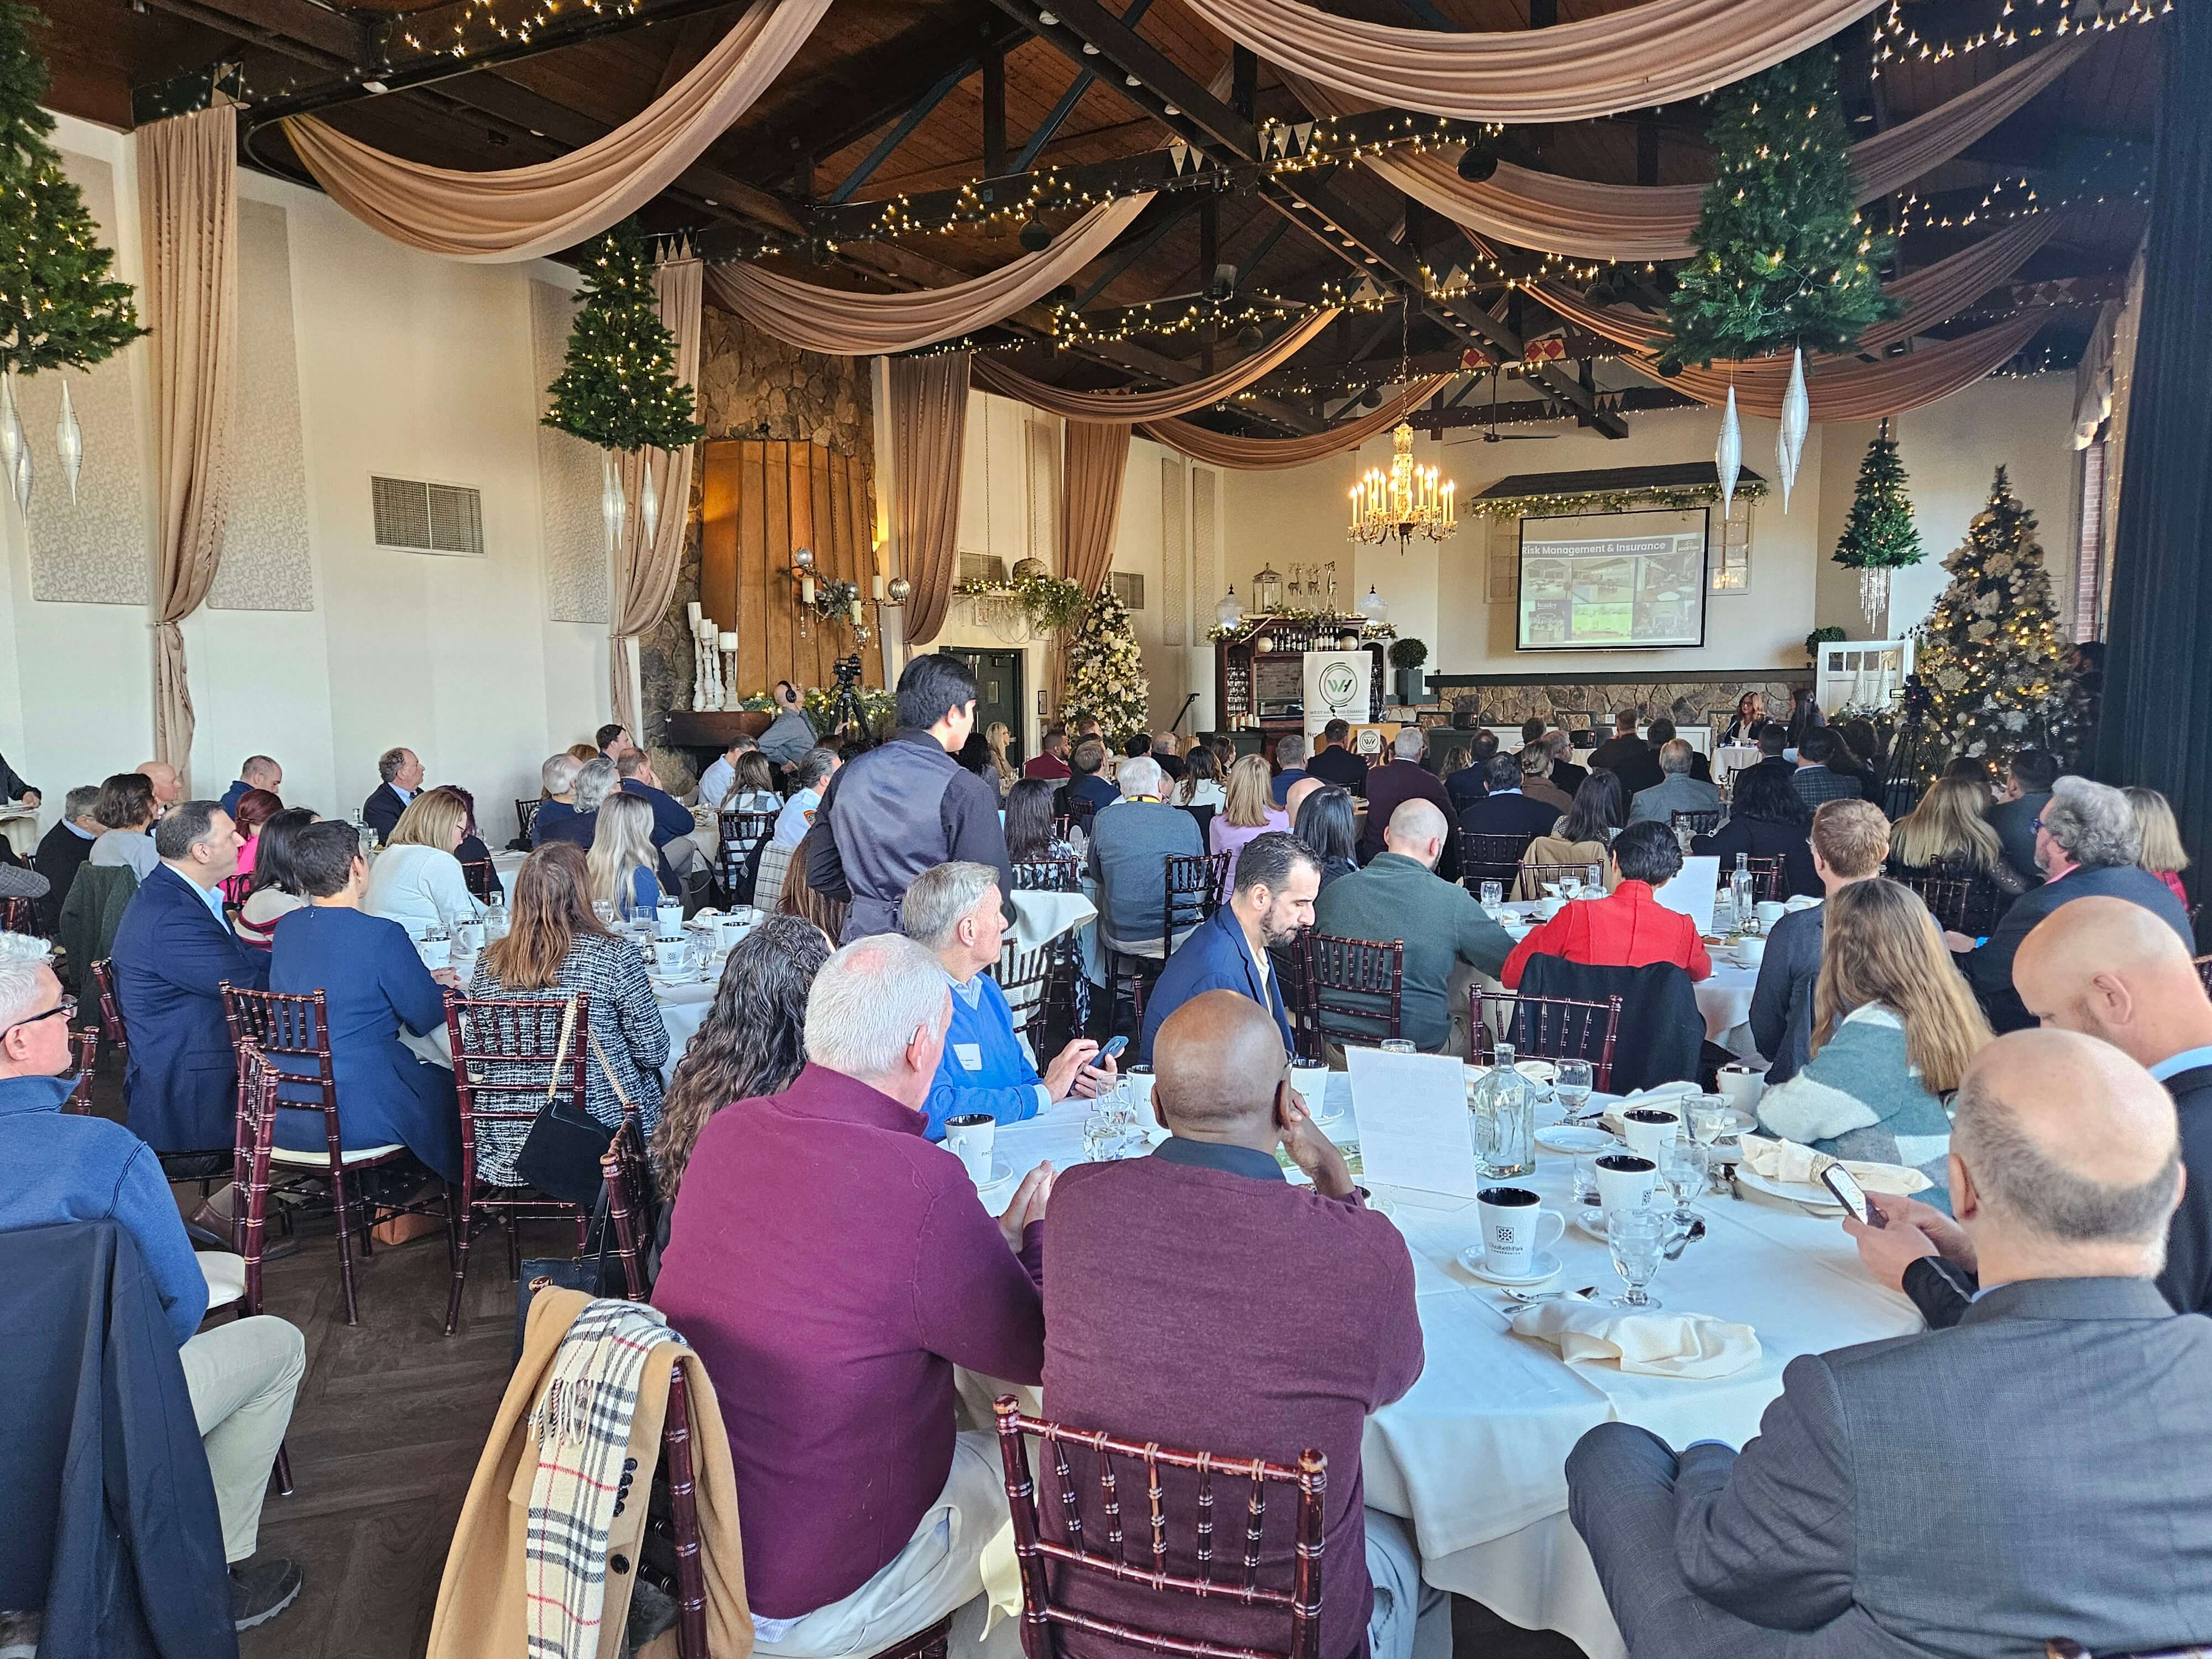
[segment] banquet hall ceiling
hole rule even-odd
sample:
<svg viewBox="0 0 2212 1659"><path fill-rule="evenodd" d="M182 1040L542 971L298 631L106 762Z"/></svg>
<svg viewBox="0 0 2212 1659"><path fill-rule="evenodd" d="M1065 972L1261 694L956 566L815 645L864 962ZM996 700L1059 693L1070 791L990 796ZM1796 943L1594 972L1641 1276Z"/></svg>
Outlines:
<svg viewBox="0 0 2212 1659"><path fill-rule="evenodd" d="M326 0L48 0L53 106L119 128L191 102L213 75L246 102L251 164L305 178L276 126L252 132L260 109L308 106L347 134L413 161L470 171L512 167L564 153L621 125L678 80L744 9L684 0L458 0L432 6L339 5ZM1230 44L1179 0L1069 0L1040 35L1036 0L839 0L774 87L641 216L653 230L695 232L713 256L794 240L822 202L863 204L953 189L994 171L1081 167L1137 158L1171 138L1158 89L1124 85L1130 33L1146 57L1229 101ZM1127 331L1124 307L1170 300L1164 316L1203 296L1217 265L1236 266L1236 300L1316 301L1325 290L1413 269L1483 270L1466 233L1355 165L1290 180L1301 202L1327 192L1364 227L1349 248L1269 189L1162 194L1109 252L1057 296L1081 311L1091 334L1073 349L1012 349L1022 371L1075 387L1184 381L1243 355L1232 327ZM2160 30L2154 24L2112 28L2052 86L1960 156L1918 181L1900 252L1906 270L1957 252L2027 197L2071 203L2058 233L1964 327L2027 301L2058 306L2021 362L2067 361L2124 274L2141 232L2154 125ZM1709 173L1702 108L1690 102L1629 116L1511 130L1511 158L1550 173L1619 185L1694 183ZM1256 432L1320 429L1346 401L1397 370L1401 319L1395 308L1346 316L1224 423ZM2016 63L2040 42L1874 63L1879 12L1837 36L1846 112L1855 140L1934 108ZM864 240L844 215L836 251L771 256L815 281L879 287L934 286L1002 264L1021 253L1015 222ZM1506 386L1501 420L1564 413L1619 432L1618 402L1631 410L1676 399L1571 329L1565 361ZM1449 368L1470 345L1493 353L1561 325L1532 297L1495 285L1418 311L1410 343L1419 367ZM1623 10L1635 0L1324 0L1323 10L1395 26L1514 32ZM2098 0L1900 0L1900 21L1935 42L1970 40L2007 9L2053 17ZM1263 63L1256 74L1255 115L1301 120L1306 113ZM1034 307L976 343L1012 347L1054 326L1047 309ZM1488 386L1468 382L1440 426L1487 419ZM1508 271L1534 273L1541 256L1492 243ZM534 18L535 52L471 66L518 50L519 26ZM1893 197L1868 208L1877 222L1900 207ZM372 97L357 82L379 76L392 90ZM1080 55L1086 28L1108 51ZM577 27L593 38L548 47Z"/></svg>

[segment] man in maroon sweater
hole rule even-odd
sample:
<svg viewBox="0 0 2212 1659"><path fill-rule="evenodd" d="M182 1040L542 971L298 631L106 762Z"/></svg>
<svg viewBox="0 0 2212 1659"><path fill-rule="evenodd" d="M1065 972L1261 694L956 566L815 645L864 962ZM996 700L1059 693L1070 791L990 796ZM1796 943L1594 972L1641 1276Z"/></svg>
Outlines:
<svg viewBox="0 0 2212 1659"><path fill-rule="evenodd" d="M1154 1048L1154 1110L1172 1135L1147 1158L1076 1166L1060 1176L1045 1231L1049 1262L1043 1398L1053 1419L1140 1442L1294 1465L1306 1447L1328 1456L1321 1659L1349 1659L1365 1640L1375 1659L1439 1659L1450 1653L1448 1598L1420 1586L1419 1561L1407 1522L1364 1508L1359 1451L1365 1418L1411 1388L1424 1364L1410 1255L1392 1223L1366 1207L1337 1149L1309 1121L1288 1083L1279 1032L1266 1011L1235 991L1216 990L1196 997L1166 1020ZM1176 1598L1176 1633L1235 1645L1280 1649L1287 1632L1282 1613L1238 1607L1228 1595L1200 1604ZM1157 1626L1161 1598L1079 1575L1064 1576L1060 1592L1083 1612ZM1164 1468L1170 1571L1196 1576L1194 1474ZM1295 1494L1276 1487L1267 1504L1261 1582L1290 1588ZM1213 1566L1218 1583L1241 1582L1242 1528L1218 1519ZM1068 1659L1103 1659L1111 1648L1070 1627L1057 1635ZM1310 1191L1288 1183L1273 1153L1279 1144L1313 1180ZM1216 1516L1243 1516L1216 1481ZM1103 1512L1086 1513L1085 1538L1105 1536ZM1124 1492L1144 1490L1125 1466ZM1097 1509L1094 1468L1083 1489Z"/></svg>
<svg viewBox="0 0 2212 1659"><path fill-rule="evenodd" d="M1053 1178L1049 1164L1033 1170L994 1224L957 1158L924 1139L924 1109L951 1014L945 976L933 956L902 936L883 933L845 945L821 970L810 994L805 1036L809 1065L782 1094L735 1103L709 1121L687 1166L653 1301L699 1352L716 1385L744 1515L743 1563L759 1654L795 1659L873 1654L956 1611L954 1650L970 1653L985 1614L978 1561L985 1542L1006 1520L999 1455L992 1432L956 1434L954 1366L1022 1383L1042 1374L1041 1225Z"/></svg>

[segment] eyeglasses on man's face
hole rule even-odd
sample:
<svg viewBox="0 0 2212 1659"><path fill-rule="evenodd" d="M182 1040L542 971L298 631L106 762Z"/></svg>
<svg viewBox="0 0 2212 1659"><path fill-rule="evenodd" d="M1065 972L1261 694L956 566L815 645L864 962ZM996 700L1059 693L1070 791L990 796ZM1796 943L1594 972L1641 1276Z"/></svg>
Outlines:
<svg viewBox="0 0 2212 1659"><path fill-rule="evenodd" d="M54 1007L27 1017L0 1030L0 1037L4 1037L9 1032L33 1025L58 1016L65 1018L75 1015L77 1005L75 997L64 995Z"/></svg>

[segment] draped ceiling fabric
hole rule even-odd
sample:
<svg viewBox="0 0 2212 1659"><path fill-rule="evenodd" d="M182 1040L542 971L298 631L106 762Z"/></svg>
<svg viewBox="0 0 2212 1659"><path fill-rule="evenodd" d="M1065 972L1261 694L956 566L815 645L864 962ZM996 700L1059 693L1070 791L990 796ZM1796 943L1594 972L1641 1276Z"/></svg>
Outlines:
<svg viewBox="0 0 2212 1659"><path fill-rule="evenodd" d="M229 451L238 363L238 263L234 106L228 104L141 126L136 135L145 275L140 300L152 338L159 521L155 641L155 757L174 766L187 793L195 720L180 622L201 607L219 569L232 479Z"/></svg>
<svg viewBox="0 0 2212 1659"><path fill-rule="evenodd" d="M1301 0L1184 0L1200 17L1281 70L1374 103L1468 120L1513 124L1581 120L1677 101L1747 77L1808 49L1884 4L1887 0L1653 0L1595 18L1525 31L1451 32L1389 26L1328 15Z"/></svg>
<svg viewBox="0 0 2212 1659"><path fill-rule="evenodd" d="M875 294L838 289L787 276L750 264L710 266L707 279L716 301L757 328L790 344L825 355L867 356L912 351L1000 322L1065 283L1106 250L1152 198L1149 191L1100 204L1061 232L1049 248L1018 258L991 272L946 286L908 293Z"/></svg>
<svg viewBox="0 0 2212 1659"><path fill-rule="evenodd" d="M1807 362L1807 386L1814 422L1868 421L1908 412L1939 400L1987 376L2027 344L2048 319L2042 312L2029 311L1966 336L1869 364L1850 357L1811 356ZM1733 385L1741 412L1778 419L1789 375L1788 359L1778 358L1710 370L1690 368L1658 383L1711 405L1723 404ZM1632 354L1626 361L1656 379L1656 359Z"/></svg>
<svg viewBox="0 0 2212 1659"><path fill-rule="evenodd" d="M1311 312L1272 343L1215 374L1188 384L1152 392L1068 391L1030 379L984 356L975 357L970 369L975 380L987 390L1017 399L1072 422L1121 422L1167 419L1199 410L1233 396L1285 362L1326 329L1339 313L1336 307L1322 307Z"/></svg>
<svg viewBox="0 0 2212 1659"><path fill-rule="evenodd" d="M611 627L613 649L611 654L613 717L635 733L641 729L630 672L639 637L656 626L673 600L689 526L691 478L696 447L688 445L677 451L647 449L621 455L618 461L627 509L615 560L616 614ZM654 280L659 319L673 335L676 375L685 386L696 387L702 328L702 266L689 254L658 262ZM643 481L649 468L657 487L658 518L649 544L645 535L641 510Z"/></svg>
<svg viewBox="0 0 2212 1659"><path fill-rule="evenodd" d="M1976 303L2008 278L2056 233L2063 215L2051 212L2027 216L1951 256L1884 285L1884 294L1905 304L1899 318L1869 326L1861 338L1859 353L1874 353L1947 320ZM1665 318L1638 310L1593 307L1568 287L1549 281L1538 283L1534 291L1545 306L1569 322L1640 355L1656 341L1673 337ZM1789 361L1772 357L1733 365L1740 377L1754 379L1771 374L1786 381ZM1820 362L1850 361L1853 353Z"/></svg>
<svg viewBox="0 0 2212 1659"><path fill-rule="evenodd" d="M1277 470L1303 466L1351 450L1405 420L1413 420L1420 405L1445 388L1457 376L1444 374L1411 384L1398 396L1371 414L1316 434L1283 439L1250 439L1224 435L1181 419L1141 422L1137 429L1144 435L1196 460L1231 470Z"/></svg>
<svg viewBox="0 0 2212 1659"><path fill-rule="evenodd" d="M1474 184L1458 177L1455 155L1405 149L1361 157L1362 165L1432 210L1471 229L1526 247L1572 257L1614 260L1670 260L1691 257L1705 185L1640 186L1595 183L1500 163L1492 179ZM2038 52L1936 107L1850 147L1856 200L1863 204L1903 187L1976 142L2045 88L2092 47L2094 37L2084 32ZM1295 78L1291 88L1315 114L1336 118L1358 112L1365 102Z"/></svg>
<svg viewBox="0 0 2212 1659"><path fill-rule="evenodd" d="M945 620L957 562L957 540L969 371L969 354L952 353L927 357L892 358L887 365L892 459L890 520L900 568L913 590L904 612L906 645L917 649L936 638Z"/></svg>
<svg viewBox="0 0 2212 1659"><path fill-rule="evenodd" d="M1065 422L1063 477L1060 545L1062 578L1075 583L1087 594L1095 594L1106 580L1115 547L1131 438L1131 424L1069 419ZM1055 709L1065 682L1068 637L1056 635L1052 643L1048 676Z"/></svg>
<svg viewBox="0 0 2212 1659"><path fill-rule="evenodd" d="M431 167L388 155L309 117L291 117L283 124L294 150L330 196L357 217L395 240L431 253L474 261L516 261L548 254L586 240L629 216L673 183L775 80L828 10L832 0L757 0L695 68L640 114L590 144L546 162L504 171L474 173Z"/></svg>

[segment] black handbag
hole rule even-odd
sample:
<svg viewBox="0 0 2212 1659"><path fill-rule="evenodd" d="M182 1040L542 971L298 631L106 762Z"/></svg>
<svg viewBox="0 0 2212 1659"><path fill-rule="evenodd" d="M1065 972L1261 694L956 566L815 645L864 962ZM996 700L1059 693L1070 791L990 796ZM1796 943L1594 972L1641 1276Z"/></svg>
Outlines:
<svg viewBox="0 0 2212 1659"><path fill-rule="evenodd" d="M525 1345L529 1312L534 1295L541 1288L576 1290L593 1297L622 1297L627 1295L627 1284L620 1260L610 1253L612 1234L608 1197L603 1186L580 1256L521 1259L511 1364L520 1361Z"/></svg>
<svg viewBox="0 0 2212 1659"><path fill-rule="evenodd" d="M516 1167L526 1184L557 1200L581 1206L593 1203L603 1186L599 1159L611 1145L613 1131L580 1109L569 1096L557 1094L560 1076L574 1028L576 1004L572 997L566 1006L546 1102L532 1121L517 1156Z"/></svg>

